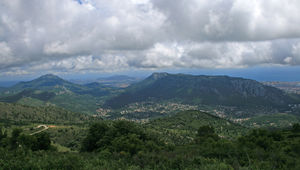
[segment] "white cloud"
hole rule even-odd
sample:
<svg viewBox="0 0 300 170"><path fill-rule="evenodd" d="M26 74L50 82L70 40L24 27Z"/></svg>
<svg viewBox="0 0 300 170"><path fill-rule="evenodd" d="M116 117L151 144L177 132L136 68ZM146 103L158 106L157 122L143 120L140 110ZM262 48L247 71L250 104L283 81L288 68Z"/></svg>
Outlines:
<svg viewBox="0 0 300 170"><path fill-rule="evenodd" d="M300 42L297 42L299 43L293 45L292 48L292 53L294 57L290 57L289 62L291 64L298 65L300 62Z"/></svg>
<svg viewBox="0 0 300 170"><path fill-rule="evenodd" d="M259 65L300 65L300 2L296 0L285 1L273 0L218 0L214 1L204 0L192 0L188 1L176 0L132 0L128 1L114 0L83 0L79 3L74 0L54 0L48 1L32 0L28 1L20 0L1 0L0 5L0 72L10 74L14 72L21 74L28 74L39 70L50 71L75 72L86 71L95 72L127 70L132 68L139 69L184 68L234 68L249 67Z"/></svg>
<svg viewBox="0 0 300 170"><path fill-rule="evenodd" d="M296 0L287 1L271 0L262 1L260 0L219 0L213 1L205 0L201 1L195 0L190 0L189 2L178 0L152 0L154 6L168 17L168 29L172 31L173 35L182 38L197 41L262 41L283 38L299 38L300 34L300 23L299 16L300 2Z"/></svg>

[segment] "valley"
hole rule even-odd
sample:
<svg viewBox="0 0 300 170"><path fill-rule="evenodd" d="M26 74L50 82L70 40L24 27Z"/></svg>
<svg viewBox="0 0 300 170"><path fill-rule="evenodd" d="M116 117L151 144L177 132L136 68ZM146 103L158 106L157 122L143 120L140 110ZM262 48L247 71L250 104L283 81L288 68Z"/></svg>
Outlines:
<svg viewBox="0 0 300 170"><path fill-rule="evenodd" d="M155 73L145 79L134 83L126 88L115 85L103 84L96 82L80 85L62 79L54 75L46 75L28 82L22 82L13 86L2 89L0 97L0 150L6 156L0 155L0 167L4 167L17 169L24 166L21 162L25 159L17 154L21 152L26 155L29 160L28 167L35 167L65 169L84 169L97 168L117 169L121 168L152 169L167 167L167 169L180 169L184 167L200 169L230 169L234 167L244 167L248 168L277 166L284 169L288 167L293 168L299 166L297 152L300 122L299 101L297 94L286 93L276 88L264 85L252 80L220 76L195 76L179 74ZM274 150L283 156L275 159L268 159ZM278 158L293 162L293 165L277 162ZM285 145L294 149L287 151ZM11 161L14 156L15 163ZM254 162L249 164L249 159ZM17 143L21 148L16 147Z"/></svg>
<svg viewBox="0 0 300 170"><path fill-rule="evenodd" d="M263 82L263 84L271 86L276 87L285 91L289 93L293 93L300 94L300 82Z"/></svg>

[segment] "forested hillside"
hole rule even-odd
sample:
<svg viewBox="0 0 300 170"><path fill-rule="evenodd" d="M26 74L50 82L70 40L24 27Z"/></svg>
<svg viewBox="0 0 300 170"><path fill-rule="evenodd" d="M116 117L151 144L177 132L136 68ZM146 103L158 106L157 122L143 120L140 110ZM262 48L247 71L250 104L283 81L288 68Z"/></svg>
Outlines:
<svg viewBox="0 0 300 170"><path fill-rule="evenodd" d="M227 138L231 138L245 134L248 130L247 128L229 121L209 114L204 112L189 110L191 111L183 111L171 116L155 119L146 124L150 128L154 130L159 132L163 132L163 137L170 142L184 143L192 141L195 137L197 133L198 128L201 126L210 126L214 128L216 133L221 137ZM170 141L171 137L173 139Z"/></svg>
<svg viewBox="0 0 300 170"><path fill-rule="evenodd" d="M127 88L125 92L107 101L105 106L113 108L119 108L135 102L152 101L161 101L168 100L191 104L223 105L232 106L243 106L247 107L268 106L280 108L288 108L288 104L300 103L299 96L296 95L290 96L284 92L276 88L264 85L256 81L247 79L224 76L198 76L182 74L154 73L151 76L144 80Z"/></svg>
<svg viewBox="0 0 300 170"><path fill-rule="evenodd" d="M0 102L0 118L1 122L8 122L20 124L25 123L52 123L56 124L65 123L81 123L91 120L95 119L91 117L91 116L83 114L71 112L64 109L59 108L50 106L46 107L34 107L17 104L4 103Z"/></svg>

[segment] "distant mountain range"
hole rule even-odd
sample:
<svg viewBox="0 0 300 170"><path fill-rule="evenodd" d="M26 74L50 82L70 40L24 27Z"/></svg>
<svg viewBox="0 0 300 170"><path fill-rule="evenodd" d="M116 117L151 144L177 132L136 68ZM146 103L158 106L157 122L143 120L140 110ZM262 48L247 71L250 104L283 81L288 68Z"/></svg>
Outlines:
<svg viewBox="0 0 300 170"><path fill-rule="evenodd" d="M31 81L22 82L10 87L0 89L0 102L16 103L33 106L58 106L72 111L93 114L101 107L112 109L116 111L133 103L146 102L158 103L163 102L179 103L191 105L238 106L251 108L264 107L285 108L290 104L299 104L300 100L298 94L290 94L274 87L268 86L253 80L224 76L199 76L183 74L154 73L144 80L138 81L137 79L125 76L116 76L108 78L99 79L100 82L96 82L80 85L65 80L57 76L50 74L45 75ZM115 82L119 83L131 81L131 85L126 88L120 88L104 82Z"/></svg>
<svg viewBox="0 0 300 170"><path fill-rule="evenodd" d="M108 77L103 77L96 79L83 80L79 79L73 79L69 81L78 84L84 84L96 82L101 83L103 85L111 87L124 88L125 88L132 84L142 80L142 79L134 77L132 77L124 75L116 75Z"/></svg>
<svg viewBox="0 0 300 170"><path fill-rule="evenodd" d="M59 77L51 74L47 74L31 81L21 82L13 86L8 88L2 89L0 97L0 101L5 102L18 103L36 106L37 105L55 105L69 109L73 111L95 113L97 108L97 104L100 100L100 98L112 95L113 94L118 91L118 88L109 87L96 82L83 85L74 84Z"/></svg>
<svg viewBox="0 0 300 170"><path fill-rule="evenodd" d="M91 84L81 85L75 84L65 80L57 76L51 74L47 74L40 77L31 81L23 82L21 82L11 87L7 88L6 88L4 93L9 94L14 94L22 91L26 89L43 90L55 92L68 91L79 94L88 94L93 96L97 96L106 95L109 93L109 87L103 85L98 83L93 83L93 86L89 85Z"/></svg>
<svg viewBox="0 0 300 170"><path fill-rule="evenodd" d="M206 76L200 75L200 76L181 74L153 73L151 76L142 81L132 85L129 87L122 93L117 96L112 98L106 102L105 106L113 108L120 108L134 102L155 101L163 101L170 100L190 104L220 105L235 106L247 106L251 107L260 106L285 107L289 104L300 103L299 96L292 96L279 89L269 86L264 85L256 81L248 79L239 78L224 76Z"/></svg>
<svg viewBox="0 0 300 170"><path fill-rule="evenodd" d="M121 88L127 87L132 84L136 83L137 82L142 80L139 78L131 77L124 75L116 75L114 76L102 78L97 79L97 82L101 83L105 85L116 87L123 87Z"/></svg>
<svg viewBox="0 0 300 170"><path fill-rule="evenodd" d="M280 82L277 81L273 82L263 82L263 84L275 87L280 89L289 93L293 93L300 94L300 82Z"/></svg>
<svg viewBox="0 0 300 170"><path fill-rule="evenodd" d="M14 85L18 83L20 81L0 81L0 89L3 88L9 87Z"/></svg>

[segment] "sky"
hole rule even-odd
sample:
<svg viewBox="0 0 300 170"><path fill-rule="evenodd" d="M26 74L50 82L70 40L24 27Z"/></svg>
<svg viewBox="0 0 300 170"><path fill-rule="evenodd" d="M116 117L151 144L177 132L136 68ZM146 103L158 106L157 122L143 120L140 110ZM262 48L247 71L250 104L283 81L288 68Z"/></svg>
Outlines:
<svg viewBox="0 0 300 170"><path fill-rule="evenodd" d="M0 80L9 80L33 77L42 74L51 73L67 77L121 74L144 75L158 71L181 72L197 74L215 74L241 76L261 80L282 80L291 81L300 79L300 36L300 0L294 0L191 0L37 0L0 0Z"/></svg>

